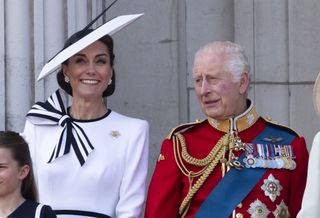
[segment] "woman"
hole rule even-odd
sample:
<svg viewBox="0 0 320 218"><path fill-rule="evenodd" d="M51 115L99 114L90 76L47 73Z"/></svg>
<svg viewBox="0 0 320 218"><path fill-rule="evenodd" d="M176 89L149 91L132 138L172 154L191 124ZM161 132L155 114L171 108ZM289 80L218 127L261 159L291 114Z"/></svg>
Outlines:
<svg viewBox="0 0 320 218"><path fill-rule="evenodd" d="M315 136L313 142L310 152L308 167L308 171L307 182L303 198L302 206L300 211L297 217L300 218L313 218L320 217L320 206L319 208L320 202L320 130ZM320 72L316 79L313 91L313 101L315 110L318 117L320 117Z"/></svg>
<svg viewBox="0 0 320 218"><path fill-rule="evenodd" d="M148 123L143 120L128 117L111 110L103 98L111 95L115 88L115 73L113 69L114 60L113 41L110 35L106 35L74 54L63 63L57 75L58 84L65 92L72 96L72 105L67 107L63 92L59 90L50 97L47 102L37 103L28 114L24 134L29 143L31 152L35 165L35 172L39 189L40 200L52 206L56 213L64 218L69 217L116 217L120 218L139 217L141 212L145 196L145 190L147 171L148 147ZM69 38L65 44L65 49L85 36L95 33L90 28L78 32Z"/></svg>
<svg viewBox="0 0 320 218"><path fill-rule="evenodd" d="M10 131L0 131L0 217L20 218L31 217L52 218L56 217L55 215L49 206L44 206L36 202L37 198L37 193L34 178L31 159L29 149L27 144L23 138L18 133Z"/></svg>

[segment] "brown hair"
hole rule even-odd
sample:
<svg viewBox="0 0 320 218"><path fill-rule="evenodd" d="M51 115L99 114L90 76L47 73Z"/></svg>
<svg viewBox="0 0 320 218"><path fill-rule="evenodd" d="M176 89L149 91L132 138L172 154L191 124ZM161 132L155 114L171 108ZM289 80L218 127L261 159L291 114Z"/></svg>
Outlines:
<svg viewBox="0 0 320 218"><path fill-rule="evenodd" d="M26 199L37 201L38 195L35 182L33 170L32 166L32 162L28 145L21 135L20 137L18 133L11 131L0 131L0 148L5 148L10 150L12 154L13 159L18 162L19 167L26 165L30 166L30 170L28 174L24 179L22 182L21 191L22 196Z"/></svg>
<svg viewBox="0 0 320 218"><path fill-rule="evenodd" d="M113 40L110 35L106 35L101 38L98 40L104 43L108 49L110 58L110 62L112 68L114 64L114 60L115 56L113 52ZM79 40L94 30L92 29L86 29L81 31L77 32L70 37L68 39L65 43L64 48L66 48ZM70 84L70 83L65 82L64 77L64 73L63 75L62 69L60 69L57 74L57 80L60 87L70 95L72 96L72 88ZM116 80L115 76L115 72L113 69L112 81L110 85L108 85L107 89L104 91L102 96L105 97L110 96L114 93L115 89L115 80ZM67 60L61 64L67 65L68 64L68 60Z"/></svg>

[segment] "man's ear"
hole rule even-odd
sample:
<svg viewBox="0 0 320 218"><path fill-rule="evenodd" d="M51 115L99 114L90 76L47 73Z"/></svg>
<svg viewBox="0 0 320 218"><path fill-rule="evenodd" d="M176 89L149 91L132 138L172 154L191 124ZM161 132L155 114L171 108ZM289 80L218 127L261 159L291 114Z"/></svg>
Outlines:
<svg viewBox="0 0 320 218"><path fill-rule="evenodd" d="M243 94L247 92L249 86L250 80L249 73L245 71L241 74L240 81L239 80L240 84L239 90L240 94Z"/></svg>

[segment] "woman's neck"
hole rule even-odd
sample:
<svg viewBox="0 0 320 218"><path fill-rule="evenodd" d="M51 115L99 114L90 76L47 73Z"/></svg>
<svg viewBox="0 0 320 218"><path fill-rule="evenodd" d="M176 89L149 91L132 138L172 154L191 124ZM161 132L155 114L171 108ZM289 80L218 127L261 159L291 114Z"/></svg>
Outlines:
<svg viewBox="0 0 320 218"><path fill-rule="evenodd" d="M21 194L16 195L16 194L8 196L1 198L0 199L0 217L7 217L21 205L25 200Z"/></svg>
<svg viewBox="0 0 320 218"><path fill-rule="evenodd" d="M101 117L106 114L108 110L107 107L104 102L102 98L101 100L93 102L73 100L73 102L70 108L69 114L70 114L72 118L82 120L90 120L95 119Z"/></svg>

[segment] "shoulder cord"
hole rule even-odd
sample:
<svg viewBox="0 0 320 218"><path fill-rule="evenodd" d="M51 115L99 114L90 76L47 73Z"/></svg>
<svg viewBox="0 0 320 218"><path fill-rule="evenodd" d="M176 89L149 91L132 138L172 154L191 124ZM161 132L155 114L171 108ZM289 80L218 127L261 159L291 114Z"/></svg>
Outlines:
<svg viewBox="0 0 320 218"><path fill-rule="evenodd" d="M216 145L213 148L207 157L203 159L196 159L185 153L191 158L187 158L192 164L196 165L195 162L203 164L202 163L208 160L208 164L201 170L195 173L191 171L189 171L183 162L182 158L186 161L183 154L179 152L179 143L182 147L186 146L184 138L181 134L177 134L177 137L174 137L173 143L174 149L174 155L177 165L183 174L187 176L189 180L190 187L188 192L181 204L179 208L179 214L184 217L189 208L191 199L200 188L214 169L220 160L224 156L226 149L224 149L228 144L229 134L225 134L224 136L220 138ZM200 176L202 176L196 181L194 185L192 185L193 178ZM187 152L186 149L185 147L185 152Z"/></svg>

